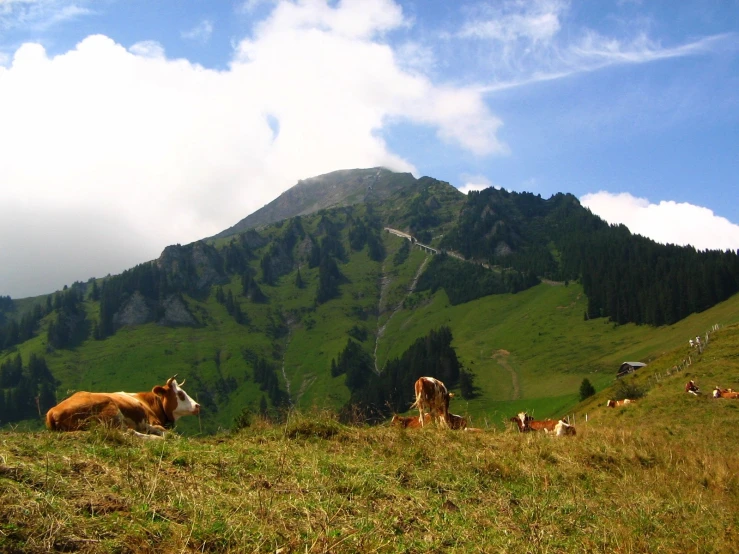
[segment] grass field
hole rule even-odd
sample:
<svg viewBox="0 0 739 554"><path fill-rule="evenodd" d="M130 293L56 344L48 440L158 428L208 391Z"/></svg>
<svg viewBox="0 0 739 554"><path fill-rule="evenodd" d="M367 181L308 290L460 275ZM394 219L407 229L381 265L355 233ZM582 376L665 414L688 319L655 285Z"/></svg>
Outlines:
<svg viewBox="0 0 739 554"><path fill-rule="evenodd" d="M670 350L634 377L647 393L635 405L619 410L604 408L609 389L575 408L578 436L560 438L492 428L480 433L442 431L429 426L420 431L340 425L328 412L295 412L280 426L258 420L239 433L142 442L122 433L99 428L87 433L0 432L0 552L531 552L735 552L739 534L739 468L735 432L739 416L739 402L686 395L681 387L688 378L695 378L707 393L714 383L736 388L739 383L739 325L715 332L706 351L681 373L665 374L684 353L682 348Z"/></svg>

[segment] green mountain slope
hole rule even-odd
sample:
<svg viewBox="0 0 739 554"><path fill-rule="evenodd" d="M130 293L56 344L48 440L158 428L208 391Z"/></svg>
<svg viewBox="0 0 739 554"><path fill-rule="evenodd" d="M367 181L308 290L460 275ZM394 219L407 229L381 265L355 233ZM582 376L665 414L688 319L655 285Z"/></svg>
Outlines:
<svg viewBox="0 0 739 554"><path fill-rule="evenodd" d="M397 362L421 339L429 343L431 331L449 328L457 360L474 380L477 394L464 396L458 383L451 411L471 416L475 425L499 425L522 408L540 417L565 414L577 407L580 382L587 377L599 391L611 384L622 360L641 360L649 363L717 323L725 325L739 322L738 295L666 326L637 325L595 315L587 287L577 279L579 240L597 227L605 246L629 243L622 229L608 227L565 194L546 201L531 195L465 197L446 182L374 170L329 174L355 185L378 173L377 198L272 223L261 228L190 245L168 247L159 259L105 280L76 284L61 295L23 301L23 312L39 316L27 340L8 342L0 354L0 389L3 393L0 421L8 421L21 405L31 415L48 407L33 403L40 387L2 367L28 366L31 355L43 356L55 380L58 400L77 390L145 390L175 374L187 379L187 391L204 406L201 418L181 422L184 433L210 432L229 427L242 410L277 412L291 407L344 409L353 396L346 379L358 377L373 384L387 368L411 373L428 372L410 357L404 369ZM693 252L689 255L707 281L734 285L731 253L720 258ZM361 353L347 375L332 375L332 368L349 344ZM397 229L450 253L433 254L384 229ZM400 410L412 403L412 388L391 391ZM286 206L307 211L311 196ZM653 251L668 257L672 251L650 246ZM498 221L487 207L495 205ZM721 279L712 281L711 267Z"/></svg>

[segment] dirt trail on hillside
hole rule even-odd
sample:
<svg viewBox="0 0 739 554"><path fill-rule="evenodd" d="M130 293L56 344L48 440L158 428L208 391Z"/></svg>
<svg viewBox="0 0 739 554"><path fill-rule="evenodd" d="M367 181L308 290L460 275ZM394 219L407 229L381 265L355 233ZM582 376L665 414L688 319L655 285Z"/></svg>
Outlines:
<svg viewBox="0 0 739 554"><path fill-rule="evenodd" d="M510 365L508 362L508 358L510 354L507 350L502 349L493 353L492 358L510 374L513 388L513 396L511 400L516 400L520 398L520 387L517 373Z"/></svg>
<svg viewBox="0 0 739 554"><path fill-rule="evenodd" d="M405 301L415 290L417 282L424 270L431 256L427 255L415 275L407 291L407 293L394 309L383 325L378 327L376 334L376 339L374 351L374 359L375 373L380 374L380 369L378 366L378 361L377 352L380 340L384 335L387 325L396 313L401 310ZM383 265L381 283L381 287L380 300L378 306L378 322L381 315L385 312L387 299L386 299L388 291L392 281L386 271L384 263Z"/></svg>

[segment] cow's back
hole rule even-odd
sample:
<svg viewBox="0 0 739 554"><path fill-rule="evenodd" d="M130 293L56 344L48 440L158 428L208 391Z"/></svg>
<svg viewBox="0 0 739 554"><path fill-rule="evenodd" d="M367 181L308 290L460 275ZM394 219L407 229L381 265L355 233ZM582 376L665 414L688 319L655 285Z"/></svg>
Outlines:
<svg viewBox="0 0 739 554"><path fill-rule="evenodd" d="M123 417L134 419L145 420L147 416L144 410L135 399L123 393L92 393L80 390L61 402L46 413L46 425L49 430L55 430L71 431L84 429L90 421L102 422L119 420Z"/></svg>

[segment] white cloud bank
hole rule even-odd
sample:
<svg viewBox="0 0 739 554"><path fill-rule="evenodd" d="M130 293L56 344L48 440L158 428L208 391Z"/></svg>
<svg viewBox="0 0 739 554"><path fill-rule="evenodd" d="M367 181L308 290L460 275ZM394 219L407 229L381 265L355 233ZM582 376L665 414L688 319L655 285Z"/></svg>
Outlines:
<svg viewBox="0 0 739 554"><path fill-rule="evenodd" d="M506 151L495 135L501 122L487 109L479 93L465 88L435 84L421 74L405 72L403 61L382 39L383 35L407 24L400 8L390 0L345 0L334 5L323 2L280 2L252 36L238 44L228 71L212 71L181 59L166 59L163 47L155 42L139 43L127 48L102 35L90 36L66 53L51 58L40 44L25 44L15 51L7 67L0 67L0 175L3 215L0 219L0 293L17 297L47 293L75 280L117 272L158 255L167 244L190 242L227 228L303 178L343 168L382 166L404 171L413 170L412 164L391 152L378 133L387 123L403 120L428 126L441 138L479 155Z"/></svg>
<svg viewBox="0 0 739 554"><path fill-rule="evenodd" d="M495 186L488 178L482 175L471 175L463 174L462 179L465 183L463 186L459 187L460 192L467 194L472 191L480 191ZM494 188L500 188L499 186Z"/></svg>
<svg viewBox="0 0 739 554"><path fill-rule="evenodd" d="M736 251L739 247L739 226L722 217L715 215L711 209L686 203L677 203L673 201L662 201L657 204L651 203L647 199L635 197L627 193L616 194L603 191L587 194L580 199L582 205L611 224L624 224L632 233L639 234L664 244L691 245L700 250L713 249Z"/></svg>

